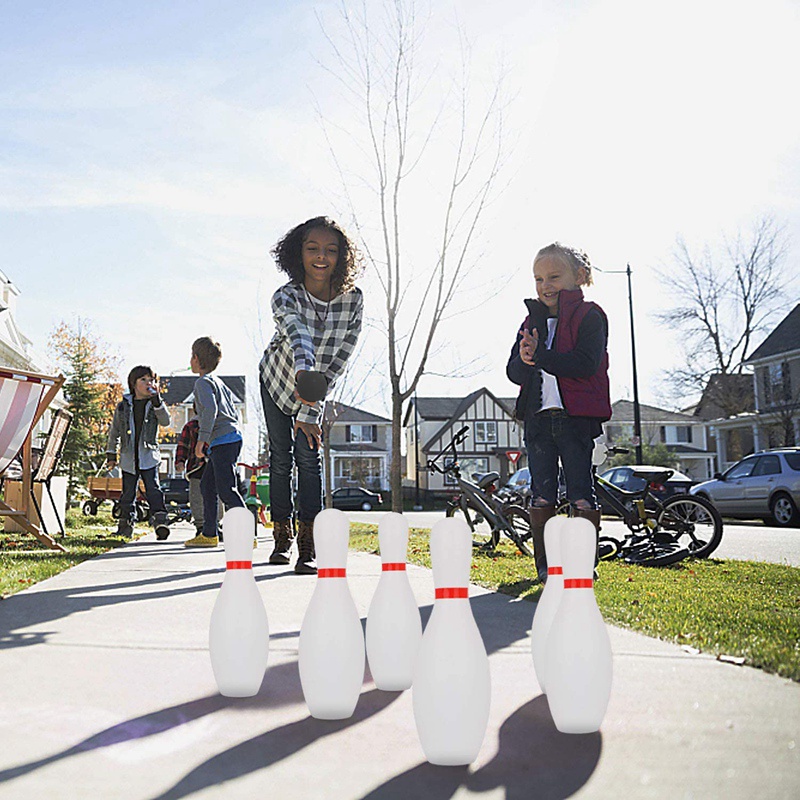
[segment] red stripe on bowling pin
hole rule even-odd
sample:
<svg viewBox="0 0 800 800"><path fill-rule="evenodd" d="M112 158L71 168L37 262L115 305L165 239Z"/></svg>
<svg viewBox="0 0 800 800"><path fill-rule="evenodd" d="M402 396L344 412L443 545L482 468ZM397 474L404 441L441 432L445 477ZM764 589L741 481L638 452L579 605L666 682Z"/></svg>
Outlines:
<svg viewBox="0 0 800 800"><path fill-rule="evenodd" d="M548 570L548 575L559 575L563 574L563 568L559 566L555 567L549 567Z"/></svg>
<svg viewBox="0 0 800 800"><path fill-rule="evenodd" d="M391 562L382 564L382 571L406 571L406 564L402 562Z"/></svg>
<svg viewBox="0 0 800 800"><path fill-rule="evenodd" d="M346 568L324 568L318 570L318 578L342 578L346 577Z"/></svg>
<svg viewBox="0 0 800 800"><path fill-rule="evenodd" d="M468 587L446 587L444 588L437 588L435 591L435 599L459 599L468 598Z"/></svg>
<svg viewBox="0 0 800 800"><path fill-rule="evenodd" d="M564 579L564 589L586 588L593 589L593 579L589 578L580 578L576 579Z"/></svg>
<svg viewBox="0 0 800 800"><path fill-rule="evenodd" d="M252 561L227 561L226 564L226 569L252 569Z"/></svg>

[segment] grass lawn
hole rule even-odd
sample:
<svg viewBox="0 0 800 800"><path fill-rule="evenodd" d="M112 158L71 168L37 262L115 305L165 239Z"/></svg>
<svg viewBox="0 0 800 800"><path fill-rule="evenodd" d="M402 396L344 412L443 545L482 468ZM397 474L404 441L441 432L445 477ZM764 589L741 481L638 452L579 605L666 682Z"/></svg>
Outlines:
<svg viewBox="0 0 800 800"><path fill-rule="evenodd" d="M96 517L84 517L79 510L71 509L67 512L66 535L60 542L68 549L66 553L48 549L27 533L7 533L0 529L0 600L108 550L122 545L124 540L115 536L116 522L110 515L110 505L105 510L101 509Z"/></svg>
<svg viewBox="0 0 800 800"><path fill-rule="evenodd" d="M686 561L668 568L647 568L627 565L620 561L602 562L594 594L606 622L713 654L744 658L745 663L800 682L800 569L765 563L707 559ZM473 556L470 580L478 585L528 600L537 600L542 586L532 579L534 571L532 559L521 555L504 541L494 557L477 553ZM377 525L352 523L350 548L378 553ZM408 562L430 567L429 530L411 529Z"/></svg>

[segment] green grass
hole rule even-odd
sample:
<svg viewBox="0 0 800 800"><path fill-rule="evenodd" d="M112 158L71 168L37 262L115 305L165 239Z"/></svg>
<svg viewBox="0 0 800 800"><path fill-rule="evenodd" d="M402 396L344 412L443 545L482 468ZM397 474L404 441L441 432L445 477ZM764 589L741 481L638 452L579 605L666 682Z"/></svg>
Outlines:
<svg viewBox="0 0 800 800"><path fill-rule="evenodd" d="M111 518L110 505L106 511L101 510L97 517L85 517L77 510L68 510L66 524L66 536L59 540L67 549L66 553L47 548L30 535L22 532L10 533L0 530L0 600L93 557L123 544L124 540L115 536L116 521Z"/></svg>
<svg viewBox="0 0 800 800"><path fill-rule="evenodd" d="M708 559L686 561L668 568L647 568L627 565L620 561L602 562L595 593L603 617L609 623L716 655L743 657L747 664L800 682L800 569L765 563ZM533 559L520 555L509 545L502 543L495 556L475 553L472 560L471 581L487 588L528 600L537 600L542 587L534 578ZM429 530L412 528L409 539L409 562L430 567ZM378 552L377 526L353 523L351 528L350 548Z"/></svg>

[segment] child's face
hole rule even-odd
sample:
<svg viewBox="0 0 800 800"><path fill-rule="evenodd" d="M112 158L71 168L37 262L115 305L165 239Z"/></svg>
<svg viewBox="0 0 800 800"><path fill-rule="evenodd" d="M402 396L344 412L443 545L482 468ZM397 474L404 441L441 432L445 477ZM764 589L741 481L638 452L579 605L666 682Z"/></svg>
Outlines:
<svg viewBox="0 0 800 800"><path fill-rule="evenodd" d="M335 232L326 228L313 228L307 235L302 247L302 257L306 280L315 285L323 285L330 281L331 275L338 261L339 249L339 239Z"/></svg>
<svg viewBox="0 0 800 800"><path fill-rule="evenodd" d="M197 357L196 353L192 352L190 360L190 368L193 373L199 373L201 368L198 357Z"/></svg>
<svg viewBox="0 0 800 800"><path fill-rule="evenodd" d="M135 395L136 399L143 399L152 396L158 389L158 380L152 375L148 374L137 379L134 385Z"/></svg>
<svg viewBox="0 0 800 800"><path fill-rule="evenodd" d="M558 296L560 291L577 289L579 283L571 267L560 259L549 256L544 256L535 262L534 269L534 276L538 298L552 311L556 311L558 306Z"/></svg>

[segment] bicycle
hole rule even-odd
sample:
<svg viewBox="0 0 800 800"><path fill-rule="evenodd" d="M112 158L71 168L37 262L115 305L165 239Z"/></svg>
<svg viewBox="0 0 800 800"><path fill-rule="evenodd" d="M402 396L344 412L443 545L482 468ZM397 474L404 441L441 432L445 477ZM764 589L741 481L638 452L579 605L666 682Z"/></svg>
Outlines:
<svg viewBox="0 0 800 800"><path fill-rule="evenodd" d="M623 490L595 474L594 485L596 496L604 507L609 507L622 519L629 531L621 542L613 537L599 537L599 556L601 560L619 558L629 563L645 566L665 566L676 563L689 557L706 558L720 545L723 529L722 519L715 507L703 498L687 494L676 494L662 502L650 492L650 482L663 483L673 474L671 469L665 467L663 473L633 474L646 480L644 488L635 492ZM604 448L609 453L627 453L626 448Z"/></svg>
<svg viewBox="0 0 800 800"><path fill-rule="evenodd" d="M504 502L493 496L500 477L496 471L477 477L477 484L462 477L458 461L457 446L463 443L469 435L469 427L465 426L455 434L448 445L434 458L427 461L428 472L437 472L445 476L451 476L456 482L459 491L447 505L446 516L453 517L460 509L472 533L474 547L491 553L497 548L502 534L508 537L522 554L532 557L533 553L526 541L532 540L528 512L520 506ZM488 533L477 527L484 521L489 525ZM446 453L452 453L442 466L438 463Z"/></svg>

